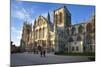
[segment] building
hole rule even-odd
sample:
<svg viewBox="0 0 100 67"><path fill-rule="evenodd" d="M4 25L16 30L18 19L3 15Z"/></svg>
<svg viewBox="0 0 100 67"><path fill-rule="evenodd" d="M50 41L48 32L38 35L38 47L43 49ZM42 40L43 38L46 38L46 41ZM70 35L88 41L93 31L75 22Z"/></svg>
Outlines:
<svg viewBox="0 0 100 67"><path fill-rule="evenodd" d="M90 20L84 23L83 23L72 25L71 26L67 28L68 34L67 32L68 35L66 49L66 51L71 52L77 52L81 53L86 52L95 52L95 16L93 16Z"/></svg>
<svg viewBox="0 0 100 67"><path fill-rule="evenodd" d="M22 49L20 50L27 51L33 51L37 52L38 50L38 46L41 46L47 49L45 50L48 52L61 52L65 51L70 52L77 52L81 53L86 52L95 52L95 18L94 14L93 17L89 20L85 22L78 24L72 25L71 22L71 15L70 11L65 7L67 6L64 6L58 9L54 10L54 14L53 18L54 18L53 22L50 21L50 16L48 12L48 16L46 18L40 15L34 22L34 25L30 24L26 21L23 26L22 36L21 40L20 44L21 42L21 47Z"/></svg>

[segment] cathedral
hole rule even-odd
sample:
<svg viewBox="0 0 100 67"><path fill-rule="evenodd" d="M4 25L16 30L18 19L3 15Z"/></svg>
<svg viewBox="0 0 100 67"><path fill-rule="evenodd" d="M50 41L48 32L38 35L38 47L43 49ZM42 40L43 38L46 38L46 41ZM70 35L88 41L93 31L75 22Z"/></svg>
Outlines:
<svg viewBox="0 0 100 67"><path fill-rule="evenodd" d="M62 7L57 9L53 11L53 22L51 22L50 16L49 12L47 16L48 17L44 17L40 15L39 17L35 19L34 24L34 25L31 24L26 21L25 23L24 21L22 33L22 37L20 41L20 46L22 51L27 51L31 52L33 51L38 52L38 46L42 46L42 47L46 48L46 52L65 52L63 51L75 53L91 52L95 52L95 15L94 15L87 21L83 22L79 21L82 23L72 25L71 22L71 14L69 10L68 10L66 6L64 6Z"/></svg>

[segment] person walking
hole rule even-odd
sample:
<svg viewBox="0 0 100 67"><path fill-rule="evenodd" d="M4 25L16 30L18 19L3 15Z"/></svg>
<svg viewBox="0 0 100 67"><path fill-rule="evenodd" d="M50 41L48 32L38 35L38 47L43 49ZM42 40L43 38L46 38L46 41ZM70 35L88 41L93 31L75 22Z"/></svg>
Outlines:
<svg viewBox="0 0 100 67"><path fill-rule="evenodd" d="M38 47L38 51L39 51L41 58L42 56L42 46L39 45Z"/></svg>
<svg viewBox="0 0 100 67"><path fill-rule="evenodd" d="M42 53L43 51L43 56L46 57L46 51L44 47L43 49Z"/></svg>

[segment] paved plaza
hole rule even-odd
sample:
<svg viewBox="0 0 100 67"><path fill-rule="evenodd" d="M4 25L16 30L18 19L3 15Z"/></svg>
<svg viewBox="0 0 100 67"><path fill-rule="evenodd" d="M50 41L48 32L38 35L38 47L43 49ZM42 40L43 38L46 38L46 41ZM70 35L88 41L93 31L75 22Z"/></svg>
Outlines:
<svg viewBox="0 0 100 67"><path fill-rule="evenodd" d="M46 55L45 59L44 57L41 58L39 54L27 53L17 53L15 54L11 54L11 66L18 66L31 65L35 65L48 64L53 64L62 63L66 63L79 62L90 61L87 56L67 56L55 55L52 53L46 54Z"/></svg>

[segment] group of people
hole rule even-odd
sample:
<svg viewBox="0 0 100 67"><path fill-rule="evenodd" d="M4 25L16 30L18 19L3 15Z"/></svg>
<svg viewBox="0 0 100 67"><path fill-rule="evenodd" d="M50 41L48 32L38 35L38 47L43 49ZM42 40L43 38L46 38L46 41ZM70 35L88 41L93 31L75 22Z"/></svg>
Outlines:
<svg viewBox="0 0 100 67"><path fill-rule="evenodd" d="M46 57L46 49L44 47L40 46L38 46L38 49L41 57Z"/></svg>

